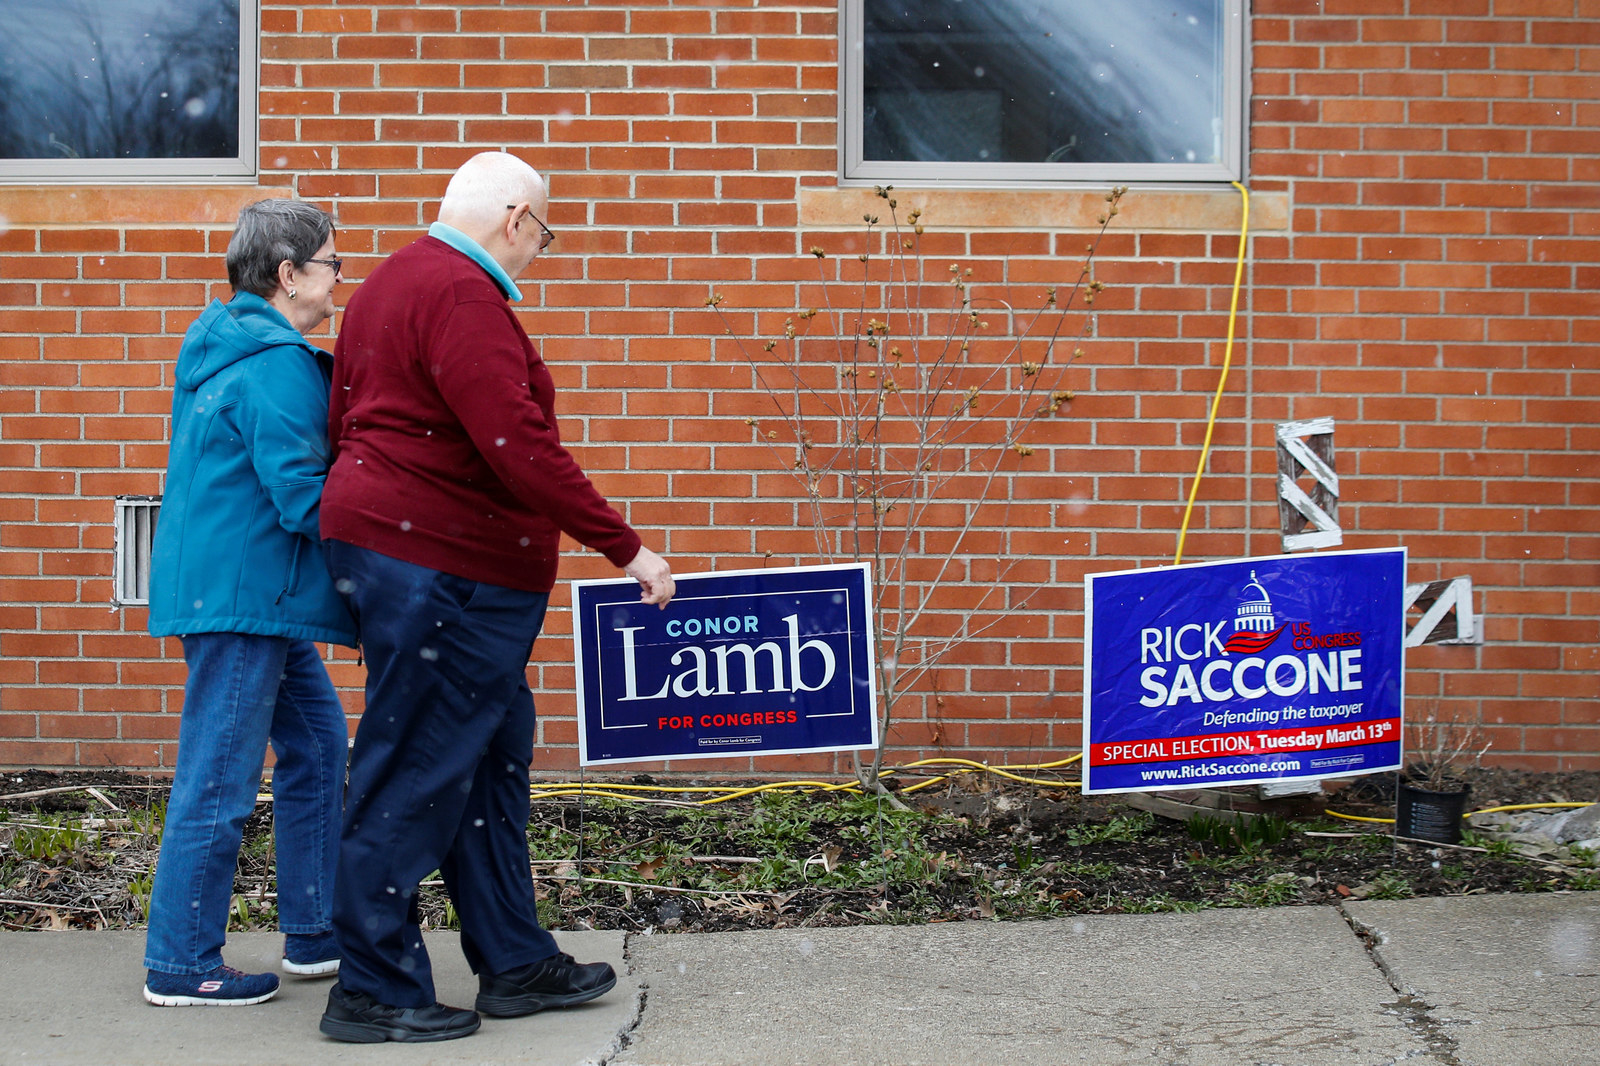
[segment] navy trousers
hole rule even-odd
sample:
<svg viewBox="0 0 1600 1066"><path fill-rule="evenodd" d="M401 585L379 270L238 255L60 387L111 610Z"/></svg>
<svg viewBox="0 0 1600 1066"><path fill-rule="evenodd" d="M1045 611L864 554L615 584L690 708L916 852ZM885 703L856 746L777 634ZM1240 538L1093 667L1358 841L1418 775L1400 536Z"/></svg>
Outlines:
<svg viewBox="0 0 1600 1066"><path fill-rule="evenodd" d="M330 571L359 624L367 668L366 704L353 745L333 904L333 926L342 954L340 981L344 986L396 1007L422 1007L436 1002L430 962L422 940L416 896L420 882L438 869L460 920L462 949L474 972L502 973L556 955L556 941L539 924L526 839L535 708L524 674L549 596L481 583L422 567L340 541L325 541Z"/></svg>

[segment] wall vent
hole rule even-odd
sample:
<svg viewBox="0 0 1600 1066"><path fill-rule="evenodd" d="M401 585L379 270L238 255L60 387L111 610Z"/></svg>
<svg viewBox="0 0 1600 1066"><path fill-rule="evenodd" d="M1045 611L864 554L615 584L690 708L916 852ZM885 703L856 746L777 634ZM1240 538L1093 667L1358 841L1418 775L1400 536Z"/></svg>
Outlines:
<svg viewBox="0 0 1600 1066"><path fill-rule="evenodd" d="M115 502L114 578L113 603L116 607L148 605L153 534L161 503L161 496L118 496Z"/></svg>

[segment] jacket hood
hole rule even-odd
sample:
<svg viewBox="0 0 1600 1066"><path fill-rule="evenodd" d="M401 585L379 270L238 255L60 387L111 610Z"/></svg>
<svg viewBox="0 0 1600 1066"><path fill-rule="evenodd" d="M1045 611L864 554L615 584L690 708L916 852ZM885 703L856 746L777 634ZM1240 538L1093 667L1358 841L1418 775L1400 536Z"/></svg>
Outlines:
<svg viewBox="0 0 1600 1066"><path fill-rule="evenodd" d="M267 301L251 293L239 292L227 303L215 299L187 332L177 360L176 383L182 389L193 390L225 368L268 349L289 345L302 348L315 355L326 355L313 346Z"/></svg>

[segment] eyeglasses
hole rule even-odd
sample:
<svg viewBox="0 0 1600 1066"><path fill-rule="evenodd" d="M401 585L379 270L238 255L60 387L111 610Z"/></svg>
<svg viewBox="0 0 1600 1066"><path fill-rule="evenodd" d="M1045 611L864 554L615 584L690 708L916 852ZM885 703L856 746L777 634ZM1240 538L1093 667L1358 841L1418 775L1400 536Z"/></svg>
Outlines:
<svg viewBox="0 0 1600 1066"><path fill-rule="evenodd" d="M336 257L331 258L309 258L305 262L331 266L336 274L342 272L342 258Z"/></svg>
<svg viewBox="0 0 1600 1066"><path fill-rule="evenodd" d="M549 246L555 239L555 235L530 209L528 213L528 217L533 219L539 226L542 232L541 243L540 247L541 251ZM508 204L506 209L515 211L518 205Z"/></svg>

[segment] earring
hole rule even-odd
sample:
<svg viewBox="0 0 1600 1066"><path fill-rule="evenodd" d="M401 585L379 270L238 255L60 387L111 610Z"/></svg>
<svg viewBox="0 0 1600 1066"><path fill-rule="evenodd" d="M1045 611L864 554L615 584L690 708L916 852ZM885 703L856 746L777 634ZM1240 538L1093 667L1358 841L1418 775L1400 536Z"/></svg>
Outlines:
<svg viewBox="0 0 1600 1066"><path fill-rule="evenodd" d="M296 299L297 293L295 289L291 288L288 293L288 298L292 300Z"/></svg>

